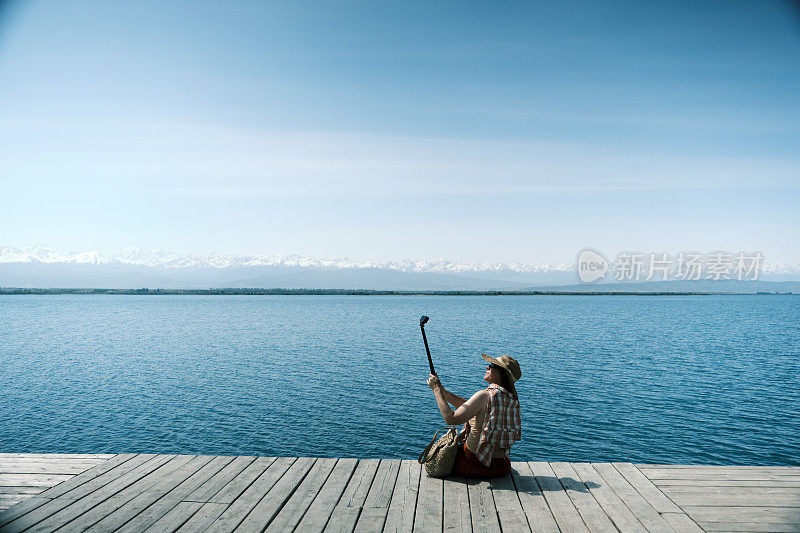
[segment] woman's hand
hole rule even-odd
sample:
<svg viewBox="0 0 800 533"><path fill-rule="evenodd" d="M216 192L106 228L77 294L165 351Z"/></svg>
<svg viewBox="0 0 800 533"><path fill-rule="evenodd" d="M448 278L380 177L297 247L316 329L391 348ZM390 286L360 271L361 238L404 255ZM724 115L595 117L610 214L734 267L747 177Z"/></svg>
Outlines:
<svg viewBox="0 0 800 533"><path fill-rule="evenodd" d="M443 387L438 377L434 374L430 374L427 383L431 389L435 391L438 390L443 390Z"/></svg>

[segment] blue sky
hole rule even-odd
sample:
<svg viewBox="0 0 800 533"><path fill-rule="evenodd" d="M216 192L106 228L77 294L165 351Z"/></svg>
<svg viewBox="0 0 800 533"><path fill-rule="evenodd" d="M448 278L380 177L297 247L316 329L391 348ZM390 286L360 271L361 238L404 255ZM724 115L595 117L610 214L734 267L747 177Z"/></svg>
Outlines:
<svg viewBox="0 0 800 533"><path fill-rule="evenodd" d="M190 252L297 254L374 260L418 257L476 261L571 262L580 248L590 246L606 252L761 251L767 262L800 262L800 89L800 19L789 3L771 2L392 2L75 2L66 0L7 3L0 24L0 243L18 246L45 243L60 249L105 250L132 246Z"/></svg>

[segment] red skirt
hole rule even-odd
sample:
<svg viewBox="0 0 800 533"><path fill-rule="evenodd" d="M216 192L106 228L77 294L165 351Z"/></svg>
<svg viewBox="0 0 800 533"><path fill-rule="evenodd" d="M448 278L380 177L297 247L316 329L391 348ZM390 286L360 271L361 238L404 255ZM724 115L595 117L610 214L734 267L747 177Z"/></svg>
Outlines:
<svg viewBox="0 0 800 533"><path fill-rule="evenodd" d="M493 478L505 476L511 472L511 463L509 457L497 458L493 458L489 467L484 466L473 453L469 451L465 442L459 446L452 474L468 478Z"/></svg>

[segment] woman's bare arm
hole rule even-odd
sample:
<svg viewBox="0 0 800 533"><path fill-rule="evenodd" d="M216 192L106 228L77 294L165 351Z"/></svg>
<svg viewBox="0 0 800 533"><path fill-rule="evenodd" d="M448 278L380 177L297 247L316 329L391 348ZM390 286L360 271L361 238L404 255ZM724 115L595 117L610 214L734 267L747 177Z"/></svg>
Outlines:
<svg viewBox="0 0 800 533"><path fill-rule="evenodd" d="M445 400L443 394L439 393L436 394L437 402L446 424L451 425L457 425L465 423L478 414L485 406L488 400L488 394L486 390L482 390L477 392L454 411L450 407Z"/></svg>
<svg viewBox="0 0 800 533"><path fill-rule="evenodd" d="M464 423L478 414L485 406L488 399L488 392L485 390L478 391L468 400L463 403L454 411L450 406L445 396L444 389L436 376L431 374L428 381L429 386L433 389L438 406L446 424L451 425L455 425Z"/></svg>
<svg viewBox="0 0 800 533"><path fill-rule="evenodd" d="M466 402L467 400L442 388L446 401L450 404L455 408L459 408L462 404Z"/></svg>
<svg viewBox="0 0 800 533"><path fill-rule="evenodd" d="M456 409L462 405L467 400L463 398L446 390L439 380L438 376L435 376L434 383L440 385L446 401L450 404Z"/></svg>

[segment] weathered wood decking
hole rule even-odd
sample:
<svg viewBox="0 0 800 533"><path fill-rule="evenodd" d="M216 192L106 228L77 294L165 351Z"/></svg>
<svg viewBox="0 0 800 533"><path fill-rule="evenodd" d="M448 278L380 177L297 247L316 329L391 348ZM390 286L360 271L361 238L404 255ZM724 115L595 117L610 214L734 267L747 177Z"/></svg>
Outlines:
<svg viewBox="0 0 800 533"><path fill-rule="evenodd" d="M428 478L413 460L245 457L135 454L103 455L66 455L0 454L0 531L165 531L438 531L800 531L800 467L681 466L616 463L515 462L513 475L490 481Z"/></svg>

